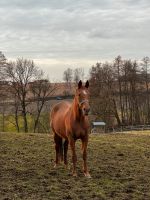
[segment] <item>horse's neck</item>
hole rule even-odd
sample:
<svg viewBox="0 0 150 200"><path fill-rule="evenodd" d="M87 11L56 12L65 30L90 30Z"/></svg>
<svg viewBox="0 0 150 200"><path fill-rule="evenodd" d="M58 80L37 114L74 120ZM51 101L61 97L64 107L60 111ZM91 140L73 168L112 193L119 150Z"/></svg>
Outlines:
<svg viewBox="0 0 150 200"><path fill-rule="evenodd" d="M79 108L76 98L74 98L72 106L72 111L74 119L80 121L84 120L84 117L82 113L80 113L81 111L80 112Z"/></svg>

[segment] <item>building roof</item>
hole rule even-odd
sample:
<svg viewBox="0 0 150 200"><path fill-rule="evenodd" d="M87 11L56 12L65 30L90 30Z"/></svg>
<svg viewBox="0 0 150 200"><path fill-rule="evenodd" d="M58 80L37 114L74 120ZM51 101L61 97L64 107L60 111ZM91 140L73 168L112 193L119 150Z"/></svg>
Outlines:
<svg viewBox="0 0 150 200"><path fill-rule="evenodd" d="M105 122L101 121L97 122L93 122L91 123L95 126L105 126L107 124Z"/></svg>

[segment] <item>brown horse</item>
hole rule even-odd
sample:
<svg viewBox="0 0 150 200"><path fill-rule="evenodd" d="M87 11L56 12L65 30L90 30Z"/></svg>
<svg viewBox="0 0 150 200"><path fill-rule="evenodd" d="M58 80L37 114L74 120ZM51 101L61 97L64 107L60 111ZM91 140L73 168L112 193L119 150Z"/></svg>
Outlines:
<svg viewBox="0 0 150 200"><path fill-rule="evenodd" d="M64 163L67 167L67 159L68 143L70 146L72 154L73 170L73 176L77 176L76 170L76 166L77 158L75 148L75 143L77 139L81 139L82 143L83 161L83 167L84 175L89 178L91 177L88 171L87 164L87 153L88 135L89 123L88 118L88 114L90 109L89 102L89 90L88 92L89 82L87 81L84 87L82 84L82 81L79 81L77 90L76 91L74 99L72 103L70 102L64 101L57 104L53 107L51 114L51 126L54 133L54 140L55 144L56 156L55 167L59 162L60 160L64 160ZM63 145L62 139L66 139Z"/></svg>

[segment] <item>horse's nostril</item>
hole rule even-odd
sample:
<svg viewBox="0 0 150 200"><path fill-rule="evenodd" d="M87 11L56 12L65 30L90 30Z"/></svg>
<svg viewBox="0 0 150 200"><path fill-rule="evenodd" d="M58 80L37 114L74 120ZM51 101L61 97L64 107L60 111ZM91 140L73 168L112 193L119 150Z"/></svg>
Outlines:
<svg viewBox="0 0 150 200"><path fill-rule="evenodd" d="M88 115L89 111L89 109L84 109L85 116L86 115Z"/></svg>
<svg viewBox="0 0 150 200"><path fill-rule="evenodd" d="M87 109L86 112L89 113L90 109Z"/></svg>

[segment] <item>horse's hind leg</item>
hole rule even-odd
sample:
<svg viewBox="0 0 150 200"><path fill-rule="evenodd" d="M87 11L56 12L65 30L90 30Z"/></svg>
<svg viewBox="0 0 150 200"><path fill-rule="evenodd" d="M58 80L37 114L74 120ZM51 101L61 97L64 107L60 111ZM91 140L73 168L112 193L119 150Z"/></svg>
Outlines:
<svg viewBox="0 0 150 200"><path fill-rule="evenodd" d="M55 163L55 167L56 167L58 163L59 165L60 160L63 160L63 155L62 142L62 138L55 133L54 134L54 138L55 146L56 156Z"/></svg>
<svg viewBox="0 0 150 200"><path fill-rule="evenodd" d="M64 145L64 164L67 166L68 163L67 158L68 144L68 140L65 140Z"/></svg>

